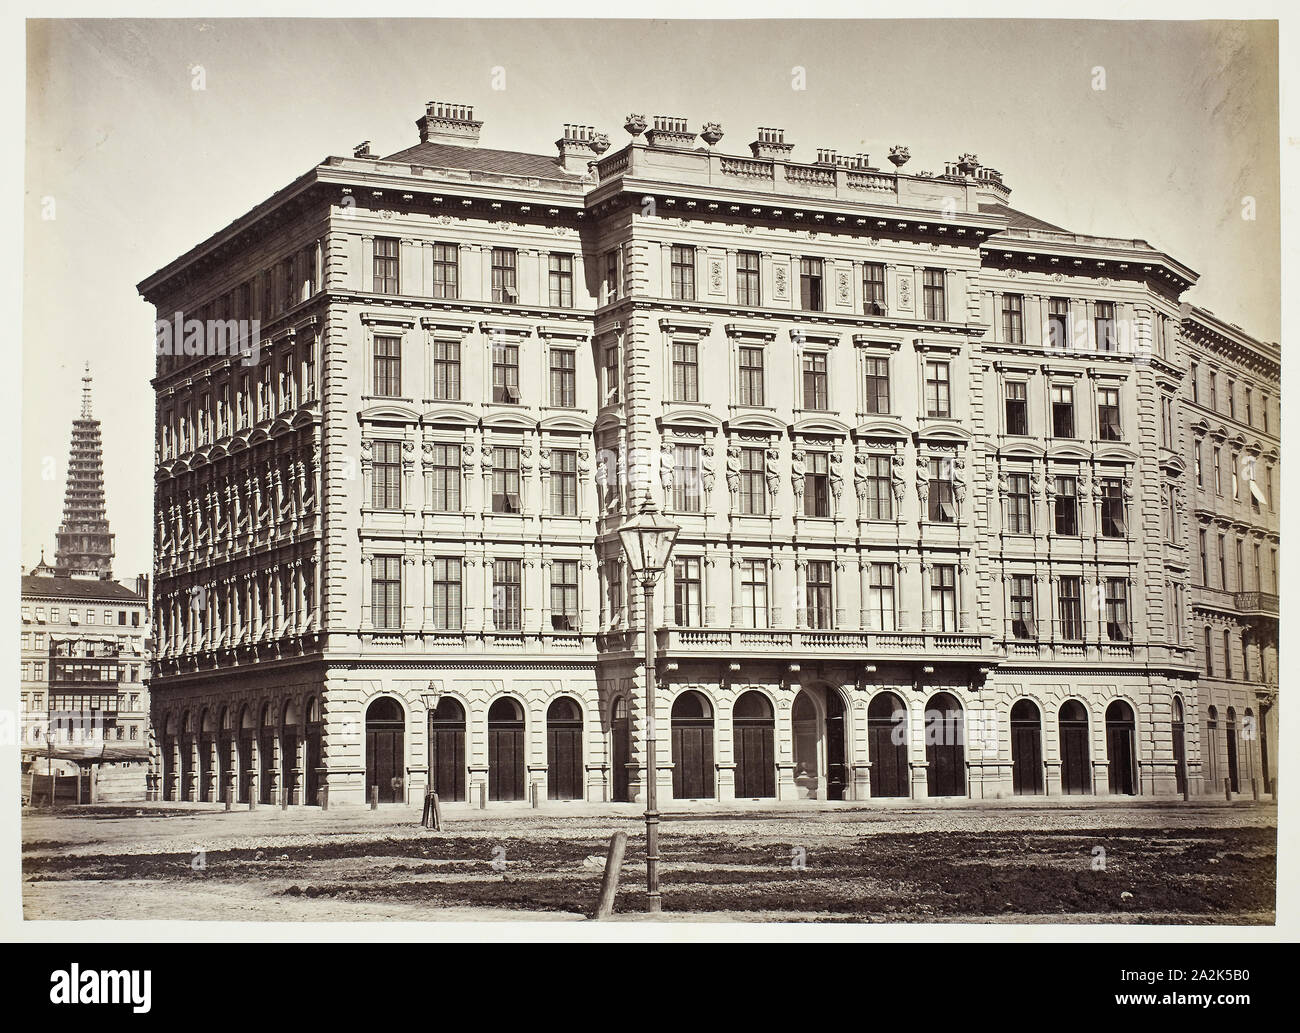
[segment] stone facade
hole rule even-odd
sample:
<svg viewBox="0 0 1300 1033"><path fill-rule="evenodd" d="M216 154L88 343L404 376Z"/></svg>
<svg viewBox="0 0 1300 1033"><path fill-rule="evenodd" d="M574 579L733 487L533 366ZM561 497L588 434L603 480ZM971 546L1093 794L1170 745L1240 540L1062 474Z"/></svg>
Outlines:
<svg viewBox="0 0 1300 1033"><path fill-rule="evenodd" d="M259 320L256 353L160 355L157 376L157 668L153 697L168 798L217 799L227 790L267 802L414 798L433 780L443 798L639 800L645 783L644 607L623 563L617 528L649 500L681 525L671 569L655 591L658 768L664 797L850 799L1061 792L1169 794L1204 785L1201 707L1189 595L1186 376L1189 269L1143 242L1073 235L1012 209L1001 175L967 155L938 175L879 171L865 155L795 163L781 130L761 129L748 158L699 149L682 119L628 119L632 143L615 153L590 127L567 125L555 158L478 148L472 109L438 103L421 121L421 143L390 157L331 158L139 286L162 319ZM1179 441L1163 436L1166 397Z"/></svg>

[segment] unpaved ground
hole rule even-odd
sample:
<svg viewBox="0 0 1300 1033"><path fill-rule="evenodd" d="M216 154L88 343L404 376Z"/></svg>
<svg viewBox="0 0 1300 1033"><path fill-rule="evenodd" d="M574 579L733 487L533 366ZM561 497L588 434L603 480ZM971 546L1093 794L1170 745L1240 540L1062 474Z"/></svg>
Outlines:
<svg viewBox="0 0 1300 1033"><path fill-rule="evenodd" d="M910 804L879 808L688 810L669 816L661 827L661 870L666 918L849 921L1044 921L1256 924L1273 922L1276 814L1272 807L1221 804L937 807ZM630 835L617 915L633 919L645 910L643 825L633 806L483 811L448 807L441 834L422 830L414 808L235 811L152 805L24 816L24 907L27 918L408 921L483 919L580 920L595 904L608 835L621 828Z"/></svg>

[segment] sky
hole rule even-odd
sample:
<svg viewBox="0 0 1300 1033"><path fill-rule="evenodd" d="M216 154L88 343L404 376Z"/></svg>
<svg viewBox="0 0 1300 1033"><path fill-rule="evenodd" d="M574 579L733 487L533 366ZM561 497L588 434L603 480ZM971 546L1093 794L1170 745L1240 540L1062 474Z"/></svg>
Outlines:
<svg viewBox="0 0 1300 1033"><path fill-rule="evenodd" d="M62 506L71 422L79 412L82 368L91 363L95 415L103 421L108 516L117 538L117 577L151 570L153 313L134 285L330 155L348 154L363 139L384 155L418 142L414 124L431 98L471 104L484 124L480 145L550 154L565 122L592 124L620 147L628 112L721 122L724 152L745 153L758 125L784 127L796 160L812 161L817 147L867 154L880 166L894 143L911 148L909 171L932 170L968 151L1002 172L1014 206L1078 233L1142 238L1198 271L1203 281L1184 297L1266 340L1279 340L1279 199L1276 29L1270 22L867 21L851 22L288 20L29 21L24 238L22 561L30 568L45 547L51 559Z"/></svg>

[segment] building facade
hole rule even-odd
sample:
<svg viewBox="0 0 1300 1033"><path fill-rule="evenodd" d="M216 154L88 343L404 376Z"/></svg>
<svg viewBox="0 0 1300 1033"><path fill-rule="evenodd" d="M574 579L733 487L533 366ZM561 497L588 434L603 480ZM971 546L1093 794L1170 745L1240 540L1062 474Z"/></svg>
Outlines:
<svg viewBox="0 0 1300 1033"><path fill-rule="evenodd" d="M646 783L641 603L620 550L618 527L650 502L681 526L670 570L656 589L658 782L664 798L733 800L1070 794L1173 794L1208 782L1193 596L1186 370L1193 271L1143 241L1075 235L1012 208L1002 175L966 154L939 174L905 172L907 148L892 148L890 171L827 151L797 163L782 130L760 129L746 157L721 153L715 123L697 137L680 118L630 119L623 150L587 126L566 126L554 157L482 148L471 108L430 102L415 146L389 156L331 157L139 286L165 328L197 318L193 334L160 329L157 377L155 718L166 798L315 801L404 800L431 784L448 800L638 800Z"/></svg>

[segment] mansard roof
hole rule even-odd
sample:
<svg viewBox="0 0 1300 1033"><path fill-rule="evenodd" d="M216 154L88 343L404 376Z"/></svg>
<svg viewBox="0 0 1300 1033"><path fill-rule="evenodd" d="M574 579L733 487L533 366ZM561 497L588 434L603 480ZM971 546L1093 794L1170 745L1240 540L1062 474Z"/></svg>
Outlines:
<svg viewBox="0 0 1300 1033"><path fill-rule="evenodd" d="M415 145L385 157L384 161L496 174L567 180L576 183L583 183L583 177L567 172L554 157L510 150L501 150L479 147L427 142Z"/></svg>

